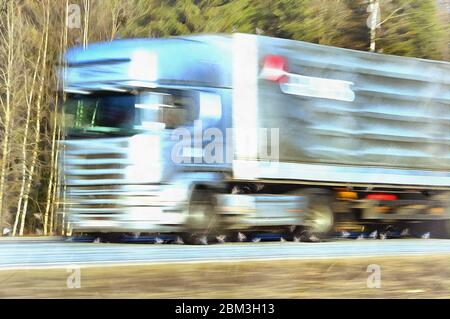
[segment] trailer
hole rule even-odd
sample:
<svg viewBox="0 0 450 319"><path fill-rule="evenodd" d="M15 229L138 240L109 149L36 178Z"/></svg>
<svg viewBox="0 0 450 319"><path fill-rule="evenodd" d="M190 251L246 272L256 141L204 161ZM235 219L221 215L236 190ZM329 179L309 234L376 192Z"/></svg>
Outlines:
<svg viewBox="0 0 450 319"><path fill-rule="evenodd" d="M85 48L73 48L66 55L66 66L61 73L67 98L62 114L65 125L65 139L60 141L63 196L61 210L69 216L70 229L79 233L180 233L187 241L197 242L200 237L261 231L282 232L293 238L317 236L325 237L334 232L349 229L377 230L426 228L436 236L450 236L450 63L364 52L271 37L238 33L229 35L197 35L158 39L134 39L92 44Z"/></svg>

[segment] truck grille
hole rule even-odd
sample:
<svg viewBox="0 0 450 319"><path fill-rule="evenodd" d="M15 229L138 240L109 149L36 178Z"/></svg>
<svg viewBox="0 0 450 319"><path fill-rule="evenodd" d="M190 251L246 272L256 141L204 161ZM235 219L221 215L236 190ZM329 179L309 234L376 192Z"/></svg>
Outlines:
<svg viewBox="0 0 450 319"><path fill-rule="evenodd" d="M139 167L129 155L131 137L122 137L120 138L78 139L62 141L62 182L64 189L64 209L72 223L87 221L91 222L97 220L135 220L150 214L151 208L160 205L158 199L161 189L158 180L145 179L141 178L137 180L130 175L129 169L141 171L145 175L146 170L159 172L158 159L153 159L152 154L148 154L148 167Z"/></svg>

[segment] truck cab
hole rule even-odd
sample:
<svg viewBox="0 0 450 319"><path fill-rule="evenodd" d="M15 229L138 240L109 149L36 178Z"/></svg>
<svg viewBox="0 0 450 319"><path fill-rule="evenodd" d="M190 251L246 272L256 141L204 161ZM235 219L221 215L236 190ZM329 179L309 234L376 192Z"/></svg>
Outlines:
<svg viewBox="0 0 450 319"><path fill-rule="evenodd" d="M61 141L64 196L63 211L68 214L70 228L75 232L180 232L187 223L189 202L196 185L221 180L231 170L228 163L203 163L202 158L202 133L209 128L224 128L230 126L231 85L226 66L228 56L223 47L210 45L215 41L214 35L195 40L180 38L157 40L137 39L90 45L87 49L79 48L71 49L66 55L67 66L63 71L66 97L62 114L65 130L65 139ZM200 132L194 131L194 122L201 123ZM183 142L182 136L193 137Z"/></svg>

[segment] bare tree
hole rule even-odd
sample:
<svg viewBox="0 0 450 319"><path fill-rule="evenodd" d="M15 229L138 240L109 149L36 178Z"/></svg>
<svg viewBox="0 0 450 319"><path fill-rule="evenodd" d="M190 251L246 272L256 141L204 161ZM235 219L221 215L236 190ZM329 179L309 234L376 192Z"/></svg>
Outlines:
<svg viewBox="0 0 450 319"><path fill-rule="evenodd" d="M60 95L58 91L55 91L54 108L52 111L53 119L51 139L51 146L50 173L49 182L47 188L47 193L43 225L44 229L44 235L53 234L54 228L54 219L55 209L58 205L57 200L58 183L59 177L58 161L60 152L59 151L59 145L58 140L61 136L61 126L60 122L61 118L58 111L58 105L60 101ZM60 33L59 44L57 51L60 68L65 64L63 57L63 54L67 48L68 32L67 24L64 22L63 32ZM56 88L60 87L62 80L62 86L64 86L64 78L56 77ZM65 8L66 16L68 10L69 2L66 0ZM68 17L64 17L65 22ZM63 94L63 100L66 98Z"/></svg>
<svg viewBox="0 0 450 319"><path fill-rule="evenodd" d="M0 95L0 101L2 114L1 121L3 129L3 139L1 142L1 155L2 153L0 171L0 236L3 236L3 225L4 205L6 180L8 173L8 169L10 150L10 138L12 115L12 96L14 72L14 53L15 39L14 34L15 18L13 10L13 1L6 1L5 10L2 14L3 16L0 20L3 22L0 26L0 36L2 44L1 50L2 56L2 60L5 60L4 65L1 66L0 77L3 89Z"/></svg>
<svg viewBox="0 0 450 319"><path fill-rule="evenodd" d="M380 0L369 0L369 5L367 10L370 14L367 20L367 25L370 29L370 52L376 52L376 42L377 38L376 34L376 30L382 26L386 22L393 19L405 16L412 13L408 13L396 14L402 10L406 8L406 4L393 10L385 19L381 21L381 17Z"/></svg>
<svg viewBox="0 0 450 319"><path fill-rule="evenodd" d="M117 1L113 0L115 1L111 1L111 31L110 40L114 40L116 37L121 25L121 17L123 14L125 10L125 5L126 7L127 3L123 1Z"/></svg>
<svg viewBox="0 0 450 319"><path fill-rule="evenodd" d="M24 194L23 195L23 206L21 218L19 235L23 236L28 205L29 204L30 192L36 168L41 140L41 116L44 91L44 84L46 80L47 70L47 61L48 45L49 31L50 9L50 4L48 0L42 3L44 7L45 16L44 29L44 43L41 67L42 76L41 76L39 84L35 107L36 107L35 132L34 142L29 171L27 178L27 182Z"/></svg>
<svg viewBox="0 0 450 319"><path fill-rule="evenodd" d="M89 41L89 25L90 9L91 5L90 0L84 0L84 16L83 35L83 46L85 49Z"/></svg>
<svg viewBox="0 0 450 319"><path fill-rule="evenodd" d="M13 236L17 235L17 230L22 209L22 205L26 186L27 176L27 164L28 142L31 118L32 114L32 105L36 91L36 84L38 73L40 67L40 63L44 38L43 36L41 39L41 44L40 44L37 58L35 62L33 74L32 79L31 87L28 86L27 76L25 76L24 86L27 97L26 98L26 115L25 119L22 146L21 183L15 219L13 229ZM24 60L25 58L24 54L23 56Z"/></svg>

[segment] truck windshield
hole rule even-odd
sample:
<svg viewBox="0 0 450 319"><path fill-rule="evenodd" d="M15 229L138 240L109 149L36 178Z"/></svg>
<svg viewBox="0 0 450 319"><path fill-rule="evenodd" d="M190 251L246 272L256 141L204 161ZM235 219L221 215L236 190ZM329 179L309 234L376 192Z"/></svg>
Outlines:
<svg viewBox="0 0 450 319"><path fill-rule="evenodd" d="M64 106L64 114L65 126L68 133L77 135L82 134L97 134L132 135L139 131L157 128L162 129L171 129L191 122L196 118L194 105L195 105L193 96L181 91L172 91L165 91L143 92L137 94L112 94L80 95L69 95Z"/></svg>

